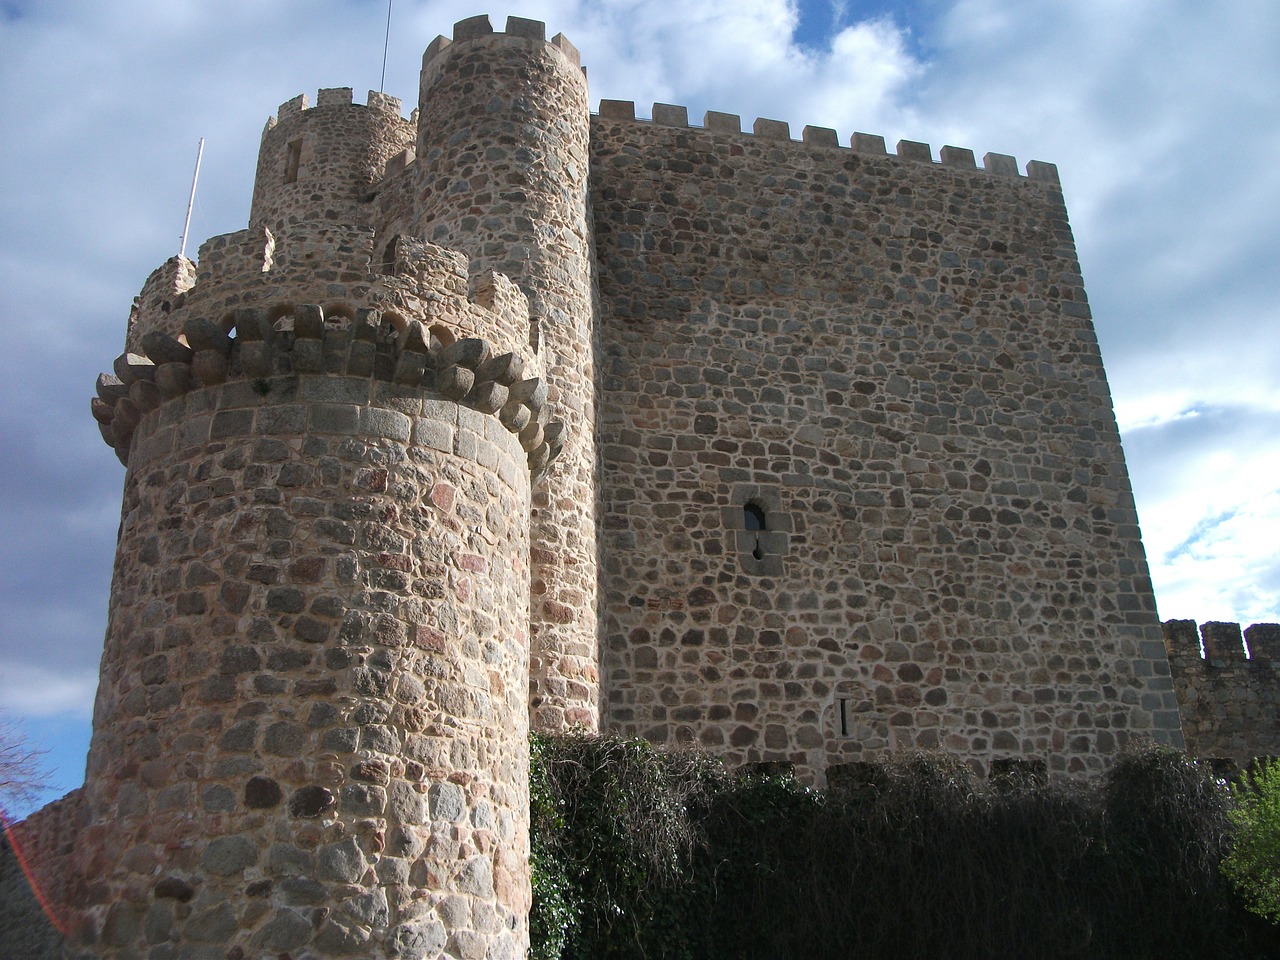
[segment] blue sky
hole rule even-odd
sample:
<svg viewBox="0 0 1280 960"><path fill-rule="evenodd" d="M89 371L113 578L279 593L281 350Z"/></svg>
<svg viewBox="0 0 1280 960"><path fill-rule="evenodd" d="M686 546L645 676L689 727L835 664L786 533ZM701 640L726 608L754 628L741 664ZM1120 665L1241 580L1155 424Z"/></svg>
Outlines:
<svg viewBox="0 0 1280 960"><path fill-rule="evenodd" d="M1181 0L881 0L794 4L781 0L515 0L489 12L499 30L507 14L543 19L581 48L594 99L634 99L642 117L654 101L685 104L696 119L707 109L787 120L795 132L807 124L835 127L846 144L854 131L966 147L1058 163L1116 404L1162 617L1280 621L1280 348L1274 278L1280 235L1280 4L1267 0L1211 4ZM0 281L6 334L0 369L0 708L49 748L56 794L82 781L124 470L99 438L87 408L94 378L120 352L128 306L151 269L176 252L197 138L208 139L189 252L207 237L244 227L261 127L280 102L324 86L379 87L386 8L383 0L117 0L111 3L0 1L0 223ZM435 35L485 8L460 0L396 0L385 89L413 107L421 52Z"/></svg>

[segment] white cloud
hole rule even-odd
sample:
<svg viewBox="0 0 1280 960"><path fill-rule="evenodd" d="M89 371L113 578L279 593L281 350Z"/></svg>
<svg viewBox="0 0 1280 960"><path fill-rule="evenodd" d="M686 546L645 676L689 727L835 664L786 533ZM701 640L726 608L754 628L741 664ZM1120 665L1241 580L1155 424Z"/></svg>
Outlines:
<svg viewBox="0 0 1280 960"><path fill-rule="evenodd" d="M50 717L61 714L70 714L87 719L91 714L97 682L97 669L70 672L56 668L37 665L27 662L0 661L0 702L10 714L21 716Z"/></svg>

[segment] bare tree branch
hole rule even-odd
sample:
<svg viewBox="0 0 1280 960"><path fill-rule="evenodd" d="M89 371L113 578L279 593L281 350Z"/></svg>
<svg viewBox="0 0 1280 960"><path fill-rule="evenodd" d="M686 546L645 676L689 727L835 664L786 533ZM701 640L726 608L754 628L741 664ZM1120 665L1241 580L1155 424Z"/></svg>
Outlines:
<svg viewBox="0 0 1280 960"><path fill-rule="evenodd" d="M24 732L8 717L0 715L0 811L31 803L48 784L48 773L43 766L43 757L47 751L33 747Z"/></svg>

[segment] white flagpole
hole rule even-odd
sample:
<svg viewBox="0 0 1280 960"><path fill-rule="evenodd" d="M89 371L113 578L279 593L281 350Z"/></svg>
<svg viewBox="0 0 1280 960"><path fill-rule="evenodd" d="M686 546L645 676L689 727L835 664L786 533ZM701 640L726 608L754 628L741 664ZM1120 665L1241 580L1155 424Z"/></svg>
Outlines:
<svg viewBox="0 0 1280 960"><path fill-rule="evenodd" d="M204 138L200 137L198 145L197 155L190 194L180 245L179 258L184 258L185 250L191 218L204 143Z"/></svg>
<svg viewBox="0 0 1280 960"><path fill-rule="evenodd" d="M386 30L386 34L384 40L384 53L382 67L382 74L380 82L379 93L384 92L386 63L389 44L389 34L391 21L392 5L392 0L388 0L388 10Z"/></svg>

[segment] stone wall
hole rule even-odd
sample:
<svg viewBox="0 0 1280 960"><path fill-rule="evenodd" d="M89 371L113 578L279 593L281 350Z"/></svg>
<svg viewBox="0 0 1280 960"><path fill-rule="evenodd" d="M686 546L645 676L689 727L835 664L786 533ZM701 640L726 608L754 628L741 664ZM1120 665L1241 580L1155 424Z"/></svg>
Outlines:
<svg viewBox="0 0 1280 960"><path fill-rule="evenodd" d="M288 102L265 132L248 228L203 243L197 265L174 258L149 277L131 315L125 352L98 382L92 413L128 471L119 553L74 868L65 886L85 948L102 956L271 954L519 956L527 941L527 730L581 726L704 746L735 763L792 765L811 781L899 748L945 748L991 773L1019 764L1057 774L1096 772L1134 735L1181 745L1179 717L1111 404L1055 167L955 148L902 141L891 156L881 138L806 127L796 142L785 123L713 113L691 128L684 108L661 104L642 122L631 104L606 101L592 118L577 50L533 20L473 17L426 50L415 117L381 94L358 106L344 87Z"/></svg>
<svg viewBox="0 0 1280 960"><path fill-rule="evenodd" d="M528 300L509 279L488 270L471 271L468 256L402 233L379 249L374 227L325 221L299 222L279 237L262 226L213 237L201 244L199 268L181 292L165 299L147 295L173 274L176 258L152 273L131 316L126 351L143 355L142 338L154 329L178 338L191 318L213 318L227 331L233 327L235 310L267 304L276 314L274 321L290 313L293 303L310 302L320 292L327 315L352 317L356 306L374 306L398 330L410 319L420 319L442 342L469 336L484 338L500 351L516 353L531 372L542 373L542 362L529 343L530 321Z"/></svg>
<svg viewBox="0 0 1280 960"><path fill-rule="evenodd" d="M9 836L0 830L0 938L9 956L19 957L23 960L61 960L65 956L63 938L50 920L35 893L35 889L21 863Z"/></svg>
<svg viewBox="0 0 1280 960"><path fill-rule="evenodd" d="M1162 624L1188 751L1198 757L1219 762L1224 773L1245 769L1254 758L1280 756L1280 624L1266 623L1253 624L1242 632L1239 623L1207 622L1198 628L1193 620L1169 620Z"/></svg>
<svg viewBox="0 0 1280 960"><path fill-rule="evenodd" d="M818 781L827 763L870 758L900 748L944 748L987 767L1001 757L1042 758L1053 773L1096 771L1133 735L1181 744L1177 713L1124 461L1060 189L1052 166L1033 163L1023 178L1011 159L990 155L978 170L969 151L944 148L944 164L931 163L927 145L905 143L890 157L877 137L858 136L858 150L837 147L834 132L806 129L804 144L788 140L786 124L757 120L754 136L740 134L738 118L709 114L705 128L689 128L682 108L655 105L653 122L636 121L630 104L604 103L592 126L592 188L603 312L604 634L609 728L666 743L694 741L733 761L789 761Z"/></svg>
<svg viewBox="0 0 1280 960"><path fill-rule="evenodd" d="M15 824L5 824L6 843L12 852L12 864L7 867L11 873L14 868L21 872L35 909L43 914L42 920L58 934L66 932L69 918L68 892L73 874L72 866L85 815L84 792L79 787ZM5 879L6 887L12 887L19 882L18 877L10 876ZM0 936L9 937L11 933L0 926ZM15 903L6 905L6 909L16 909L16 892L14 897ZM37 939L43 941L51 939L41 934Z"/></svg>

